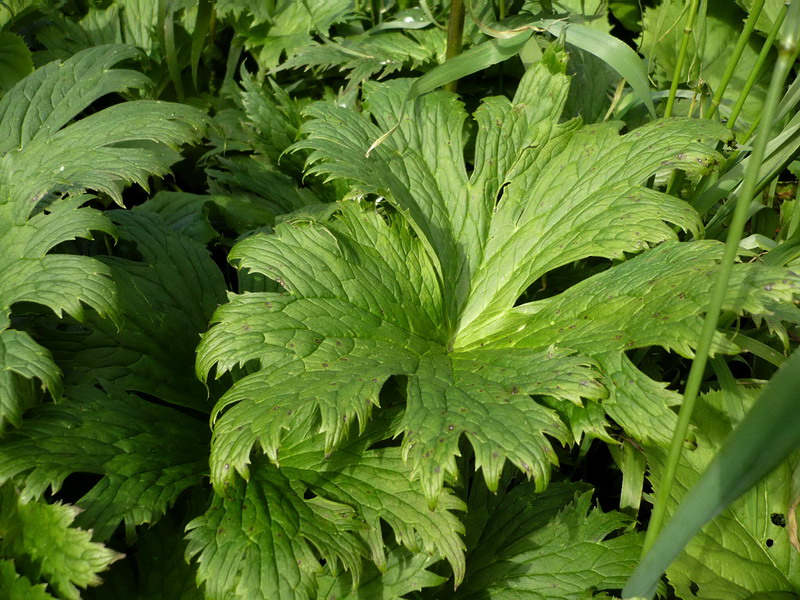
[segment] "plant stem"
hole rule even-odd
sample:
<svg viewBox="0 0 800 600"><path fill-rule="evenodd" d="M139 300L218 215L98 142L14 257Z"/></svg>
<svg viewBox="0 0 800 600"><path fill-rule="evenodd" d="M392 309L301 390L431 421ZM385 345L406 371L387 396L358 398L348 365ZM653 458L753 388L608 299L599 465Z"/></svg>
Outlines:
<svg viewBox="0 0 800 600"><path fill-rule="evenodd" d="M371 9L371 13L373 25L378 25L381 21L382 7L382 0L372 0L370 5Z"/></svg>
<svg viewBox="0 0 800 600"><path fill-rule="evenodd" d="M797 49L797 40L800 33L800 0L793 0L786 22L785 33L779 45L778 58L772 77L759 129L729 229L722 261L719 268L712 295L686 385L676 427L673 434L663 475L657 491L654 507L643 545L643 557L654 543L661 528L666 514L666 506L674 480L683 445L704 373L729 281L738 252L740 242L748 216L748 209L754 196L759 177L759 173L786 78L791 68Z"/></svg>
<svg viewBox="0 0 800 600"><path fill-rule="evenodd" d="M506 17L506 4L505 0L498 0L498 20L501 21L505 19Z"/></svg>
<svg viewBox="0 0 800 600"><path fill-rule="evenodd" d="M783 4L764 43L761 51L753 68L752 69L727 122L727 127L732 130L746 100L748 95L760 73L776 38L786 14L787 9L787 5Z"/></svg>
<svg viewBox="0 0 800 600"><path fill-rule="evenodd" d="M462 0L452 0L448 22L447 37L446 60L452 59L460 54L462 49L462 43L465 18L465 9ZM445 85L445 90L453 92L457 90L458 79Z"/></svg>
<svg viewBox="0 0 800 600"><path fill-rule="evenodd" d="M672 112L678 85L686 58L689 42L694 29L694 24L699 6L699 0L692 0L684 27L684 35L682 39L676 64L671 83L670 91L665 108L664 117L670 117Z"/></svg>
<svg viewBox="0 0 800 600"><path fill-rule="evenodd" d="M732 54L727 62L726 69L718 86L707 112L705 113L704 118L709 119L713 118L722 99L728 85L735 71L742 54L748 42L757 21L762 11L765 0L756 0L751 7L748 17Z"/></svg>

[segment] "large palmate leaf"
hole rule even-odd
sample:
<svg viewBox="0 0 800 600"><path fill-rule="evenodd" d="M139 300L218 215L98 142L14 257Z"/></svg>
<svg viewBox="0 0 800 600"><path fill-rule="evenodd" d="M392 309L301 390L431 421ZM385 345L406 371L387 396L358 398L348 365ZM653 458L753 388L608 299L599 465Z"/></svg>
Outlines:
<svg viewBox="0 0 800 600"><path fill-rule="evenodd" d="M135 525L155 522L187 487L198 484L207 470L207 428L203 422L174 410L121 394L108 395L93 388L79 388L70 391L68 399L59 405L48 404L35 408L21 428L8 434L0 448L0 483L18 477L23 499L40 498L47 490L58 491L67 476L73 473L87 473L100 476L99 480L76 504L84 511L77 517L80 525L92 528L97 539L108 539L122 520L130 529Z"/></svg>
<svg viewBox="0 0 800 600"><path fill-rule="evenodd" d="M353 195L372 193L389 202L397 212L343 203L339 217L330 222L294 222L277 227L274 235L256 235L238 244L230 254L241 266L276 280L286 293L233 296L199 346L198 371L205 378L216 364L217 375L243 365L250 374L238 381L217 405L211 476L218 487L237 471L246 475L250 447L258 444L276 464L281 464L281 437L295 426L299 407L318 409L328 453L337 447L355 417L362 428L377 404L380 388L392 376L406 377L405 414L391 433L402 436L403 456L433 503L448 473L454 476L460 438L464 433L492 490L507 459L543 486L555 459L547 436L564 441L588 431L603 435L603 411L597 401L608 395L609 411L636 438L664 440L665 422L648 432L654 421L675 419L668 407L680 398L640 372L624 352L656 344L689 355L709 288L698 280L711 279L719 254L717 243L676 243L673 227L698 228L699 218L687 204L643 186L650 175L662 168L709 166L717 156L698 140L728 135L717 124L679 119L658 121L621 137L615 124L582 127L579 120L558 123L567 92L563 55L551 50L524 76L514 99L488 98L474 116L478 127L472 171L467 170L463 153L466 114L452 95L437 93L419 99L412 111L402 109L409 82L370 85L364 115L328 104L312 105L303 147L312 149L313 170L351 181ZM730 309L794 319L798 316L790 301L799 279L785 271L743 266L729 293ZM616 260L660 242L668 242L548 300L513 308L527 288L553 269L590 256ZM367 156L367 148L403 114L395 133ZM642 330L642 335L625 335L628 320ZM736 345L720 340L716 350L736 352Z"/></svg>
<svg viewBox="0 0 800 600"><path fill-rule="evenodd" d="M796 475L800 466L799 456L795 453L704 527L692 540L667 571L668 578L680 598L710 600L764 598L796 598L800 590L800 558L793 542L791 511L796 510L797 486ZM757 398L759 390L739 385L724 392L713 392L700 397L694 413L696 447L683 454L669 500L668 511L674 513L681 499L706 469L734 427L736 415L745 413ZM664 451L655 448L647 450L654 487L659 486L664 462Z"/></svg>
<svg viewBox="0 0 800 600"><path fill-rule="evenodd" d="M19 425L20 403L8 391L19 387L17 378L37 377L57 396L59 372L48 353L40 349L25 332L9 333L11 309L16 302L33 302L47 306L58 315L65 313L82 319L84 303L101 315L120 319L108 266L88 257L47 253L59 244L81 237L90 239L93 231L113 233L113 224L99 211L83 206L91 197L81 193L89 188L106 194L120 203L122 187L131 181L146 186L149 175L163 175L179 157L175 145L198 139L204 126L204 116L191 107L146 101L120 103L74 121L93 101L109 94L147 86L150 80L135 71L113 68L117 63L137 57L138 51L131 47L116 45L88 49L62 63L56 60L23 79L0 100L0 247L0 338L4 349L0 380L0 428L7 421Z"/></svg>
<svg viewBox="0 0 800 600"><path fill-rule="evenodd" d="M0 489L0 554L6 557L9 553L21 557L22 578L14 576L14 567L7 560L0 563L1 588L10 587L12 599L33 580L43 579L62 598L69 600L80 600L79 589L92 585L98 585L101 581L97 573L107 569L110 564L122 557L119 553L91 540L91 532L71 526L79 510L74 506L22 500L11 485L3 485ZM30 595L24 598L49 598L37 585L29 589Z"/></svg>
<svg viewBox="0 0 800 600"><path fill-rule="evenodd" d="M336 447L356 417L363 428L383 385L392 374L409 376L404 453L422 479L426 494L432 501L438 496L446 470L454 474L459 437L466 432L476 450L478 466L483 468L490 486L495 485L506 456L541 482L547 479L554 456L543 432L564 440L568 435L555 412L529 399L528 394L541 394L578 402L581 396L597 398L601 391L587 362L558 349L473 350L448 353L435 274L421 245L397 218L388 226L376 212L345 204L340 220L329 225L295 224L279 228L276 236L254 237L238 245L231 254L247 266L272 277L297 295L265 294L236 295L214 315L221 323L205 334L199 348L198 370L204 377L215 363L219 373L258 358L265 367L243 379L218 403L217 414L228 407L216 423L211 475L219 484L232 474L225 465L245 473L251 445L258 441L271 458L277 459L283 429L291 427L299 407L310 405L320 407L327 452Z"/></svg>

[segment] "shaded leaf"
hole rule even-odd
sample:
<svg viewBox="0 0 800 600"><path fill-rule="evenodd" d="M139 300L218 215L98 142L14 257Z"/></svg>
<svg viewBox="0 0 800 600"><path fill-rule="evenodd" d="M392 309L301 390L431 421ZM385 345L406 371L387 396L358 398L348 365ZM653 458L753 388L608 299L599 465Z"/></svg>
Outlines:
<svg viewBox="0 0 800 600"><path fill-rule="evenodd" d="M22 500L40 498L50 488L54 493L60 489L66 477L74 473L90 473L102 477L76 504L83 510L77 519L82 526L93 528L96 539L108 539L122 520L128 527L156 521L185 489L200 482L207 469L207 428L204 423L172 409L149 403L132 396L107 395L90 387L70 390L69 399L58 405L44 405L31 411L22 428L6 436L0 448L0 481L18 478L22 485Z"/></svg>

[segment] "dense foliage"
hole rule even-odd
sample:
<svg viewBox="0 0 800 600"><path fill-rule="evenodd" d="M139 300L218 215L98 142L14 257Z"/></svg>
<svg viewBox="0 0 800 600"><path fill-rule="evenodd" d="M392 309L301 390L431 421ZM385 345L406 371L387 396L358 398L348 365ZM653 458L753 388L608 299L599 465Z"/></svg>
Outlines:
<svg viewBox="0 0 800 600"><path fill-rule="evenodd" d="M796 197L800 146L795 21L783 1L487 0L461 1L245 0L8 0L0 9L0 599L34 599L549 599L617 598L639 562L655 493L663 488L671 515L800 340L800 217ZM800 545L797 534L800 464L796 451L698 534L670 567L656 593L680 599L800 598ZM695 353L710 356L689 432L672 480L668 452ZM752 139L786 55L790 69L762 160L755 160ZM738 197L749 203L747 232L729 276L722 253ZM706 350L700 333L722 271L721 314ZM745 171L755 162L756 198L748 197Z"/></svg>

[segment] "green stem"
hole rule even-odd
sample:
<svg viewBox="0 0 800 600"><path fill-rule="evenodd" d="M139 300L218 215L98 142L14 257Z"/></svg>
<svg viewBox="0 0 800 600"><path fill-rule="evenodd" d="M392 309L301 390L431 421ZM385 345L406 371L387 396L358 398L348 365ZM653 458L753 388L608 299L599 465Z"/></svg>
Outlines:
<svg viewBox="0 0 800 600"><path fill-rule="evenodd" d="M448 22L447 37L446 60L450 60L461 53L465 18L465 9L462 0L452 0ZM446 91L456 92L458 80L455 80L443 86Z"/></svg>
<svg viewBox="0 0 800 600"><path fill-rule="evenodd" d="M768 57L786 14L787 9L787 5L783 4L764 43L756 62L749 75L733 109L727 123L728 129L733 130L735 123L752 88L761 72L762 68Z"/></svg>
<svg viewBox="0 0 800 600"><path fill-rule="evenodd" d="M505 0L498 0L498 20L501 21L505 19L506 17L506 5Z"/></svg>
<svg viewBox="0 0 800 600"><path fill-rule="evenodd" d="M682 449L704 373L730 277L738 252L740 242L748 216L748 209L754 196L759 177L759 173L782 93L785 80L791 68L797 49L797 39L800 32L800 0L793 0L792 11L786 21L786 32L779 46L778 57L769 88L760 126L729 229L722 261L720 265L693 362L689 373L676 427L673 434L663 475L656 495L654 507L643 545L643 557L653 545L664 521L667 503L674 480Z"/></svg>
<svg viewBox="0 0 800 600"><path fill-rule="evenodd" d="M694 29L694 24L699 6L700 0L692 0L689 10L684 28L684 35L682 39L676 64L672 79L669 96L666 103L664 115L665 118L671 116L676 95L677 89L687 54L689 42Z"/></svg>
<svg viewBox="0 0 800 600"><path fill-rule="evenodd" d="M708 110L703 118L709 119L713 118L722 99L728 85L735 71L741 56L747 44L762 10L765 0L756 0L751 7L748 17L732 54L727 63L725 71L715 93Z"/></svg>
<svg viewBox="0 0 800 600"><path fill-rule="evenodd" d="M370 5L371 9L371 13L373 25L377 25L381 22L382 12L383 5L382 0L372 0Z"/></svg>

